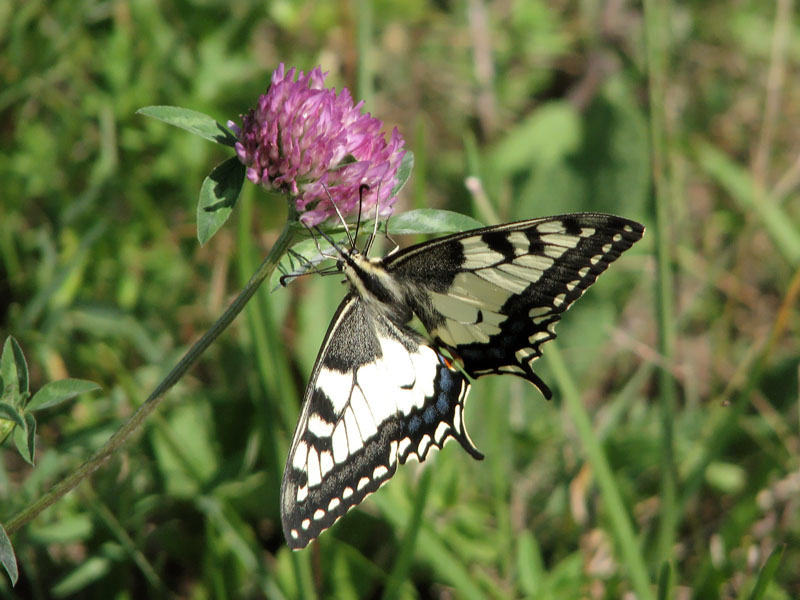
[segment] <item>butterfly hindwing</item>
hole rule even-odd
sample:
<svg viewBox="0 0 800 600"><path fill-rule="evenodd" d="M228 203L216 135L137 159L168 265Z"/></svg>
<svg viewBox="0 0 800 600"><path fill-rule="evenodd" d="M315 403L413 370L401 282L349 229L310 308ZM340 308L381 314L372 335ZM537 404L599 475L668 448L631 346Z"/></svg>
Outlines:
<svg viewBox="0 0 800 600"><path fill-rule="evenodd" d="M472 378L493 373L512 373L531 380L549 399L551 392L530 366L541 354L541 345L557 336L553 329L563 313L596 279L609 265L642 236L644 228L636 222L610 215L586 213L542 218L481 229L438 239L402 250L386 259L383 266L409 290L407 300L436 343L463 361L464 369Z"/></svg>
<svg viewBox="0 0 800 600"><path fill-rule="evenodd" d="M413 456L422 462L432 447L440 448L450 436L477 458L482 457L469 439L463 424L464 401L470 387L467 378L416 333L373 310L357 294L349 294L341 304L329 328L305 395L302 412L294 437L285 469L281 493L282 518L285 536L291 548L301 548L390 478L400 465Z"/></svg>

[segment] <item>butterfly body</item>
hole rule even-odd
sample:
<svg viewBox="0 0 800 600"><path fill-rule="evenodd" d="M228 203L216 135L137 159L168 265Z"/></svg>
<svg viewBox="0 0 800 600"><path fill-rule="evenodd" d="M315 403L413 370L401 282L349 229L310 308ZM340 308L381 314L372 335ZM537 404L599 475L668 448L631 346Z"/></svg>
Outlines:
<svg viewBox="0 0 800 600"><path fill-rule="evenodd" d="M608 266L644 234L642 225L616 216L586 213L528 220L451 235L406 248L383 258L367 258L354 249L341 249L340 266L351 288L330 324L312 373L288 458L281 489L282 519L287 542L295 549L305 545L393 475L399 465L414 457L423 462L431 448L441 448L448 438L456 439L474 458L482 458L464 429L464 405L470 386L467 376L512 373L534 383L548 399L553 394L530 366L541 354L540 345L555 337L554 327L561 315ZM411 320L419 319L426 336L409 326Z"/></svg>

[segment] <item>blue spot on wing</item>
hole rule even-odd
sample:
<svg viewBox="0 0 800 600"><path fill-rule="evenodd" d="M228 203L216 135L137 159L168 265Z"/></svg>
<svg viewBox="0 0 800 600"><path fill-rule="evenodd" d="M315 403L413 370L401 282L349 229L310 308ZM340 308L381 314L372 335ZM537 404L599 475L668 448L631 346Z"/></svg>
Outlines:
<svg viewBox="0 0 800 600"><path fill-rule="evenodd" d="M439 388L444 393L448 393L453 389L455 382L455 376L446 365L444 357L440 355L439 360L441 367L438 371L439 377Z"/></svg>
<svg viewBox="0 0 800 600"><path fill-rule="evenodd" d="M415 415L409 420L408 429L410 433L415 433L422 423L422 421L419 416Z"/></svg>

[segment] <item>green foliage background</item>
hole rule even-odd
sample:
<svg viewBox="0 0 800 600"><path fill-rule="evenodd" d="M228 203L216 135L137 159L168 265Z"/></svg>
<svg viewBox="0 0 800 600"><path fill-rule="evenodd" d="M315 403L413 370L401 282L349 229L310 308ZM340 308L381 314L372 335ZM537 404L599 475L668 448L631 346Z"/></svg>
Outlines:
<svg viewBox="0 0 800 600"><path fill-rule="evenodd" d="M302 553L288 552L279 525L278 485L304 388L328 321L344 291L336 278L309 278L271 294L265 289L182 382L137 438L79 488L12 537L21 570L16 589L0 577L0 596L11 598L176 596L190 598L587 598L656 597L659 574L668 560L674 587L660 590L674 598L747 598L754 589L758 571L774 548L786 545L774 577L755 592L772 599L800 597L800 437L798 391L800 344L800 173L797 134L800 117L800 20L791 0L667 3L511 1L430 2L180 1L13 0L0 5L0 339L14 334L29 359L32 390L65 376L97 381L104 390L38 414L36 467L27 466L8 442L0 451L0 522L5 522L102 445L224 308L273 243L287 211L248 184L231 221L202 249L196 243L195 204L203 177L230 154L226 149L133 113L143 105L184 105L226 122L253 106L277 63L330 71L329 83L350 88L388 126L398 126L417 158L399 207L437 207L466 212L487 223L580 210L611 211L646 223L647 237L604 276L560 324L558 344L538 367L556 397L545 403L533 387L512 377L482 379L473 386L466 418L471 436L488 458L480 464L450 445L423 468L406 467L386 486ZM588 446L579 422L585 408L599 444ZM666 48L645 45L647 25L666 38ZM669 270L659 271L655 256L661 239ZM595 465L610 464L610 492ZM614 512L609 493L621 499L622 513ZM659 322L671 344L659 344ZM468 192L467 175L483 184Z"/></svg>

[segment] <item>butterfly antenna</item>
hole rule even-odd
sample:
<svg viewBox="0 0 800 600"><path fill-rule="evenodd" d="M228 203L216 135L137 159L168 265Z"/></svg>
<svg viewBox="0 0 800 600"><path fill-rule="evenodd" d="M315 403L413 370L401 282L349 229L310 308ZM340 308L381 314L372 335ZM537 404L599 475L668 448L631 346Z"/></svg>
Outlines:
<svg viewBox="0 0 800 600"><path fill-rule="evenodd" d="M375 239L376 239L378 227L380 208L380 195L381 183L379 183L378 186L376 198L375 217L374 227L372 233L369 237L365 246L363 254L367 256Z"/></svg>
<svg viewBox="0 0 800 600"><path fill-rule="evenodd" d="M314 228L318 234L326 240L336 251L342 257L345 253L335 241L327 234L317 226L314 226ZM319 251L324 254L321 250Z"/></svg>
<svg viewBox="0 0 800 600"><path fill-rule="evenodd" d="M388 239L393 245L394 243L394 248L388 253L389 255L393 254L398 251L399 247L400 247L397 241L391 237L388 233L388 221L389 219L387 218L385 231L386 239Z"/></svg>
<svg viewBox="0 0 800 600"><path fill-rule="evenodd" d="M361 184L359 187L359 198L358 213L354 238L357 240L359 232L362 216L363 199L363 195L365 191L370 189L367 184Z"/></svg>
<svg viewBox="0 0 800 600"><path fill-rule="evenodd" d="M355 247L355 242L346 221L343 216L338 207L334 201L327 187L328 186L323 185L323 189L324 188L329 200L335 211L344 228L350 243L351 247ZM315 226L315 229L329 241L331 241L327 235L323 234L319 228Z"/></svg>

